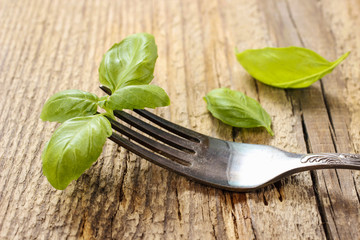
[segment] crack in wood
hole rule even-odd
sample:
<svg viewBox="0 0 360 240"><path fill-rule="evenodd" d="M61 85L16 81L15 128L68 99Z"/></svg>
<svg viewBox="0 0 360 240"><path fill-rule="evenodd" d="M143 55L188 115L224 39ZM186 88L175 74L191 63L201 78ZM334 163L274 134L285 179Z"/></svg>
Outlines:
<svg viewBox="0 0 360 240"><path fill-rule="evenodd" d="M217 227L218 231L217 235L221 237L222 236L226 236L225 223L223 213L221 209L222 209L222 199L225 199L225 192L222 190L214 190L216 191L214 192L219 194L219 197L216 198L216 211ZM235 225L234 227L236 227Z"/></svg>
<svg viewBox="0 0 360 240"><path fill-rule="evenodd" d="M304 140L306 148L306 152L309 153L313 152L311 150L311 141L310 143L308 132L306 127L306 123L304 119L304 114L302 113L301 104L300 102L299 106L301 114L301 123L303 135Z"/></svg>
<svg viewBox="0 0 360 240"><path fill-rule="evenodd" d="M318 189L319 187L316 170L312 170L314 171L310 171L310 175L313 183L313 189L315 194L314 195L316 200L317 208L319 212L321 220L322 227L324 231L326 239L330 240L332 237L330 227L327 222L326 218L326 214L325 207L321 202L320 195Z"/></svg>
<svg viewBox="0 0 360 240"><path fill-rule="evenodd" d="M249 218L250 222L250 224L254 238L254 240L257 240L258 238L256 233L256 229L255 229L252 218Z"/></svg>
<svg viewBox="0 0 360 240"><path fill-rule="evenodd" d="M337 169L334 169L336 176L339 187L339 188L341 191L342 192L343 192L341 184L341 181L339 176L338 171Z"/></svg>
<svg viewBox="0 0 360 240"><path fill-rule="evenodd" d="M360 197L359 192L357 186L356 180L354 176L354 173L352 173L352 177L355 189L357 198L359 203L360 203Z"/></svg>
<svg viewBox="0 0 360 240"><path fill-rule="evenodd" d="M336 137L336 133L334 125L332 116L330 107L325 93L324 85L322 81L322 79L320 79L319 82L320 82L320 86L323 100L327 114L329 120L330 126L330 132L332 139L335 150L336 150L336 140L335 142Z"/></svg>
<svg viewBox="0 0 360 240"><path fill-rule="evenodd" d="M208 213L208 217L209 217L212 229L211 234L215 240L219 239L217 237L217 235L216 226L215 226L217 222L216 220L218 220L216 215L215 219L213 219L211 215L211 210L209 210ZM209 209L211 209L209 198L210 197L209 190L210 189L207 189L207 193L208 199L207 204ZM219 236L221 236L220 234ZM215 220L215 223L214 221Z"/></svg>
<svg viewBox="0 0 360 240"><path fill-rule="evenodd" d="M236 138L238 137L239 133L239 128L233 127L232 126L231 133L232 141L235 142L236 142Z"/></svg>
<svg viewBox="0 0 360 240"><path fill-rule="evenodd" d="M287 11L289 15L289 19L290 19L292 24L294 27L297 34L299 40L302 46L305 46L304 42L298 28L295 20L291 11L290 6L288 0L286 0L286 5Z"/></svg>
<svg viewBox="0 0 360 240"><path fill-rule="evenodd" d="M239 239L239 235L237 227L238 224L237 223L236 217L233 210L232 212L231 210L231 214L234 227L234 234L236 239Z"/></svg>
<svg viewBox="0 0 360 240"><path fill-rule="evenodd" d="M273 182L274 187L279 195L280 196L278 198L280 202L283 202L283 185L281 180L278 181L274 183Z"/></svg>
<svg viewBox="0 0 360 240"><path fill-rule="evenodd" d="M261 198L265 206L268 206L268 202L265 195L265 191L267 191L264 189L262 189L258 191L258 196L260 196L260 200ZM266 189L270 188L268 187L266 187Z"/></svg>
<svg viewBox="0 0 360 240"><path fill-rule="evenodd" d="M260 103L260 97L259 90L258 81L254 78L252 78L253 80L256 93L256 98L259 103Z"/></svg>
<svg viewBox="0 0 360 240"><path fill-rule="evenodd" d="M229 200L231 205L231 216L234 228L234 234L237 240L238 239L239 239L238 225L237 220L235 214L236 211L234 202L232 196L225 193L225 199L227 194L228 195L229 196Z"/></svg>
<svg viewBox="0 0 360 240"><path fill-rule="evenodd" d="M83 216L80 221L78 232L77 237L78 235L79 239L84 239L84 231L86 219L86 217L84 213Z"/></svg>
<svg viewBox="0 0 360 240"><path fill-rule="evenodd" d="M330 195L327 184L325 183L327 182L324 182L327 195L327 197L329 201L331 217L333 220L335 224L334 225L336 233L338 239L341 239L340 236L338 228L336 222L336 218L334 209L331 197L330 196ZM329 227L329 232L330 230L330 225ZM328 235L331 236L333 235ZM328 224L327 225L328 227Z"/></svg>
<svg viewBox="0 0 360 240"><path fill-rule="evenodd" d="M175 188L175 194L177 206L177 214L179 221L182 221L182 216L180 208L180 202L178 194L178 190L179 189Z"/></svg>
<svg viewBox="0 0 360 240"><path fill-rule="evenodd" d="M164 228L164 234L165 238L169 238L167 236L168 234L173 232L173 229L170 229L169 224L171 218L172 220L171 215L172 211L171 210L174 202L173 199L172 194L175 194L175 199L177 211L177 216L179 221L182 221L179 196L178 195L178 191L177 186L172 186L173 180L178 180L179 182L179 178L176 177L175 173L169 171L167 176L166 185L166 194L165 207L164 222L163 220L164 224L163 230Z"/></svg>
<svg viewBox="0 0 360 240"><path fill-rule="evenodd" d="M120 179L120 183L119 181L120 187L119 197L118 200L120 204L123 201L124 197L124 180L128 170L128 164L126 160L124 161L123 162L124 166L124 170Z"/></svg>

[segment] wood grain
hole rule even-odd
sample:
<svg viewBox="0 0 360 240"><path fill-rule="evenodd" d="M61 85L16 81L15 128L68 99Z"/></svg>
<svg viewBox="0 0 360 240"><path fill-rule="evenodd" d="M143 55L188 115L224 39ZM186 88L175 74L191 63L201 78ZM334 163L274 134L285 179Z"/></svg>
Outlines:
<svg viewBox="0 0 360 240"><path fill-rule="evenodd" d="M219 0L203 1L179 0L165 1L118 1L0 0L0 118L0 239L359 239L360 211L359 201L360 175L358 171L340 170L325 170L296 174L257 191L249 193L234 193L208 187L193 182L150 163L108 141L101 156L96 163L64 191L54 191L41 172L41 151L57 125L40 121L39 114L46 99L57 91L68 89L80 89L102 95L98 87L98 65L104 52L114 43L132 33L149 32L155 36L159 56L156 66L154 83L164 88L168 93L172 102L170 107L155 110L157 114L174 122L211 136L240 142L268 144L293 152L360 152L360 71L358 67L360 60L359 0L345 0L340 3L333 0L279 1ZM349 58L329 75L307 89L286 90L269 87L251 78L235 59L234 48L241 50L271 46L286 46L290 45L303 46L313 50L332 61L345 52L351 50ZM202 98L210 89L226 87L241 91L258 100L272 117L275 137L270 137L264 129L233 129L211 117Z"/></svg>

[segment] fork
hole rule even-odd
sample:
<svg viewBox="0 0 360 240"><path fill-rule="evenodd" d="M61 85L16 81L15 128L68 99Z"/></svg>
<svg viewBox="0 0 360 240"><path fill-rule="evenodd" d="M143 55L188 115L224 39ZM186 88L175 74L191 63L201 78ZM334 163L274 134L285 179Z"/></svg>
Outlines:
<svg viewBox="0 0 360 240"><path fill-rule="evenodd" d="M133 109L134 112L158 126L157 127L123 111L114 110L114 114L117 118L150 136L148 137L114 120L109 118L113 129L139 144L126 139L115 132L109 137L114 142L141 157L153 163L198 182L218 188L233 191L241 192L254 190L263 187L292 174L307 170L336 168L360 170L360 155L356 154L340 153L300 154L287 152L272 146L253 144L232 142L210 137L175 124L156 115L146 110ZM111 90L104 86L99 87L110 96Z"/></svg>

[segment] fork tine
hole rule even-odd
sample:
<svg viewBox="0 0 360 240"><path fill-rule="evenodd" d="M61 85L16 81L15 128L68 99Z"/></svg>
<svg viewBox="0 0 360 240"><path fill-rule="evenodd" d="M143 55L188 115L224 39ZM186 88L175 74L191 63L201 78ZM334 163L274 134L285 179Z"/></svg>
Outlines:
<svg viewBox="0 0 360 240"><path fill-rule="evenodd" d="M196 132L166 120L146 110L134 109L134 111L143 117L160 126L177 135L194 142L202 142L200 141L204 136L201 134ZM110 89L105 86L101 85L100 87L103 91L109 95L113 94L112 93Z"/></svg>
<svg viewBox="0 0 360 240"><path fill-rule="evenodd" d="M125 135L146 147L147 148L152 150L164 156L181 164L186 165L190 165L191 163L190 162L192 158L192 154L187 153L160 143L141 134L127 127L112 119L108 118L111 123L113 129Z"/></svg>
<svg viewBox="0 0 360 240"><path fill-rule="evenodd" d="M165 168L172 171L176 171L176 172L180 173L184 172L185 166L174 161L169 161L169 160L150 151L126 139L115 133L114 133L108 138L111 140L120 146L121 146L141 157L155 164Z"/></svg>
<svg viewBox="0 0 360 240"><path fill-rule="evenodd" d="M193 142L169 133L151 125L127 113L123 111L114 110L114 114L115 116L129 124L134 127L140 130L161 141L171 146L184 151L192 153L195 153L194 148L195 147Z"/></svg>
<svg viewBox="0 0 360 240"><path fill-rule="evenodd" d="M104 91L106 94L111 95L112 93L110 89L105 86L101 85L100 84L100 89Z"/></svg>
<svg viewBox="0 0 360 240"><path fill-rule="evenodd" d="M134 111L143 117L160 126L166 129L171 132L191 141L196 142L200 142L203 137L203 135L189 129L173 123L158 116L146 110L140 109L134 109Z"/></svg>

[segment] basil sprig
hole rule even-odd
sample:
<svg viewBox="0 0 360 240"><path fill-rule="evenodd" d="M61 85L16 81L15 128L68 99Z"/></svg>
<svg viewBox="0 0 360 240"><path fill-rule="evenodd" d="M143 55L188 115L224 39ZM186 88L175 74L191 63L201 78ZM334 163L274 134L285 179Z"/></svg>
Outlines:
<svg viewBox="0 0 360 240"><path fill-rule="evenodd" d="M246 128L263 127L273 136L274 134L271 128L271 118L267 112L263 109L259 103L255 100L238 91L236 91L226 88L218 88L220 89L215 89L209 92L204 98L207 104L207 108L211 113L214 117L231 126L235 127Z"/></svg>
<svg viewBox="0 0 360 240"><path fill-rule="evenodd" d="M306 88L323 77L327 74L331 73L333 69L345 59L349 55L349 51L332 63L313 51L305 48L297 47L293 47L277 48L272 48L254 49L246 50L240 53L236 53L237 59L249 74L259 81L265 84L280 88Z"/></svg>
<svg viewBox="0 0 360 240"><path fill-rule="evenodd" d="M107 117L113 117L112 110L154 108L170 105L170 99L164 90L157 86L148 84L152 81L157 54L157 49L153 35L145 33L130 35L119 43L112 46L102 59L99 69L99 77L100 83L110 88L112 92L111 96L105 96L100 98L94 94L78 90L67 90L56 93L45 102L40 118L45 121L54 121L63 123L54 133L44 149L42 156L43 173L54 188L62 190L66 188L71 181L76 179L97 160L102 151L106 138L112 135L111 125ZM102 108L105 112L97 115L98 108Z"/></svg>

